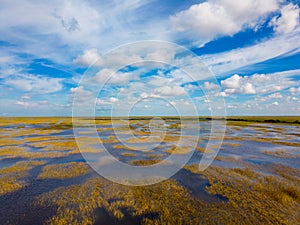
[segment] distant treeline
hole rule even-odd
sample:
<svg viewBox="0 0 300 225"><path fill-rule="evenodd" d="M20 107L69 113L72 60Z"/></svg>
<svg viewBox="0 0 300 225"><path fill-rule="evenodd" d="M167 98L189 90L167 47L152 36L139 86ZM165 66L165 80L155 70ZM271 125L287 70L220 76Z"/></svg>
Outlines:
<svg viewBox="0 0 300 225"><path fill-rule="evenodd" d="M181 116L183 117L175 116L154 116L165 120L170 121L174 120L175 121L183 119L186 120L193 120L198 119L202 121L213 120L224 120L228 121L247 122L269 123L277 123L296 124L300 124L300 117L296 116L290 116L292 117L286 116L273 117L271 116L245 116L237 117L239 116L229 117L209 117L201 116L197 117L193 116ZM128 120L126 119L133 120L149 120L154 118L151 116L132 116L130 117L97 117L94 119L99 120L103 120L122 119ZM85 118L88 119L92 119L94 118Z"/></svg>
<svg viewBox="0 0 300 225"><path fill-rule="evenodd" d="M291 121L276 119L258 119L250 118L252 119L244 118L218 118L206 117L205 120L219 120L234 121L251 122L255 122L276 123L283 123L296 124L300 124L300 121L298 120L289 120Z"/></svg>

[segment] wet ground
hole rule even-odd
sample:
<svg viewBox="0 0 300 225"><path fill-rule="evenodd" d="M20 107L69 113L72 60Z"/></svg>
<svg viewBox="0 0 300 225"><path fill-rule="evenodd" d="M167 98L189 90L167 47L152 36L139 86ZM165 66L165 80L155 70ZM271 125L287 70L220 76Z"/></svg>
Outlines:
<svg viewBox="0 0 300 225"><path fill-rule="evenodd" d="M74 186L83 187L90 179L100 179L104 185L101 186L104 193L112 189L113 183L102 178L90 168L87 171L79 171L80 168L76 168L76 163L86 163L86 157L83 157L81 153L89 156L88 158L97 158L99 156L95 149L100 138L102 145L116 158L125 163L134 165L149 165L149 162L156 163L169 157L180 136L180 131L182 128L177 120L166 120L163 128L166 132L164 138L160 137L160 133L151 133L151 127L149 121L132 121L129 131L123 122L117 122L113 127L110 121L98 121L92 130L89 125L78 130L84 135L80 136L84 142L84 150L78 149L74 139L74 132L70 121L66 119L52 119L52 122L29 120L18 123L15 120L2 120L0 124L0 181L4 191L0 195L0 224L63 224L58 216L59 210L58 203L39 204L39 199L44 199L49 194L60 190L60 188L66 188ZM254 173L278 176L271 168L277 165L281 167L287 167L291 169L300 170L300 126L290 124L251 123L246 126L242 123L227 124L226 128L224 122L217 122L220 130L225 129L224 140L215 136L213 140L209 140L211 132L211 121L201 121L196 124L193 122L185 124L184 138L187 140L194 140L194 129L201 131L196 146L197 147L186 166L198 165L205 151L217 152L217 155L210 168L239 169L251 168ZM101 198L103 202L108 201L91 208L88 215L91 216L91 220L78 220L78 224L147 224L149 221L160 220L161 211L149 211L138 213L129 203L115 203L110 200L106 200L106 194L102 194ZM227 195L208 191L211 185L209 174L202 174L187 168L182 169L169 179L177 186L184 189L198 204L215 205L230 204L230 197ZM47 170L47 166L58 165L68 165L72 172L67 169L54 176ZM36 162L26 169L19 168L20 163ZM126 194L128 190L121 185L117 187ZM190 142L182 143L181 147L191 147ZM112 211L115 204L122 204ZM185 151L177 152L176 154L185 154ZM215 149L207 149L208 143L210 148L215 146ZM217 148L218 144L222 144L220 149ZM130 191L137 191L131 188ZM121 199L128 198L123 196Z"/></svg>

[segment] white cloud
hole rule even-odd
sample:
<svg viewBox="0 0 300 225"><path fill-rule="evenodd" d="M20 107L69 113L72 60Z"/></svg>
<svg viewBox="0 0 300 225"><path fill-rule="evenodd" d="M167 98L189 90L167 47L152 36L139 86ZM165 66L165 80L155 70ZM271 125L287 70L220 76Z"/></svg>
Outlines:
<svg viewBox="0 0 300 225"><path fill-rule="evenodd" d="M146 94L148 93L144 92L140 94L140 96L142 99L153 98L160 98L162 97L158 94L154 94L152 93L150 94Z"/></svg>
<svg viewBox="0 0 300 225"><path fill-rule="evenodd" d="M172 62L173 58L174 60L175 53L174 49L163 49L163 46L162 49L158 51L152 52L146 55L145 60L150 60L154 62L164 62L162 63L168 62Z"/></svg>
<svg viewBox="0 0 300 225"><path fill-rule="evenodd" d="M205 82L204 84L204 88L207 90L215 90L220 88L220 86L214 83L209 82Z"/></svg>
<svg viewBox="0 0 300 225"><path fill-rule="evenodd" d="M93 104L95 100L95 97L94 97L92 92L88 90L87 90L82 86L77 86L79 87L71 88L70 89L70 102L71 102L76 106L82 106L86 105Z"/></svg>
<svg viewBox="0 0 300 225"><path fill-rule="evenodd" d="M243 91L240 93L251 94L255 94L256 92L256 91L253 85L251 84L253 83L246 83L242 88L241 90Z"/></svg>
<svg viewBox="0 0 300 225"><path fill-rule="evenodd" d="M160 86L172 84L174 81L174 79L173 78L169 78L162 76L152 76L148 83L148 84L156 86Z"/></svg>
<svg viewBox="0 0 300 225"><path fill-rule="evenodd" d="M158 20L149 22L141 19L146 15L137 13L137 8L150 3L147 1L134 1L130 0L122 1L122 4L114 1L104 1L98 2L81 0L71 1L62 1L56 0L35 2L30 0L23 0L21 4L15 1L6 1L1 1L0 14L0 31L2 39L16 45L12 47L16 51L34 55L37 58L43 58L46 56L53 61L65 64L70 64L74 58L74 56L85 49L97 48L102 52L106 52L120 45L130 42L148 39L165 39L162 34L165 29L165 21Z"/></svg>
<svg viewBox="0 0 300 225"><path fill-rule="evenodd" d="M25 107L23 108L27 108L31 105L27 102L22 101L18 101L14 104L20 105Z"/></svg>
<svg viewBox="0 0 300 225"><path fill-rule="evenodd" d="M277 101L275 102L273 102L272 105L278 106L279 104Z"/></svg>
<svg viewBox="0 0 300 225"><path fill-rule="evenodd" d="M88 97L92 96L92 92L91 92L87 90L85 90L83 86L78 86L80 87L70 88L70 92L76 94L83 96Z"/></svg>
<svg viewBox="0 0 300 225"><path fill-rule="evenodd" d="M96 104L101 105L110 105L119 101L120 100L114 97L109 97L111 98L105 99L97 98L96 100Z"/></svg>
<svg viewBox="0 0 300 225"><path fill-rule="evenodd" d="M113 103L118 102L118 99L114 97L110 97L109 100L112 104Z"/></svg>
<svg viewBox="0 0 300 225"><path fill-rule="evenodd" d="M215 54L200 56L204 63L208 65L216 75L220 75L238 68L250 65L280 56L285 54L291 52L295 53L300 51L299 34L300 30L296 29L293 33L277 36L268 40L259 43L249 47L241 48L232 50L225 52Z"/></svg>
<svg viewBox="0 0 300 225"><path fill-rule="evenodd" d="M128 49L127 45L122 45L117 48L102 55L98 49L94 48L88 49L74 59L73 62L81 66L88 66L95 65L93 66L111 67L118 68L122 66L124 67L127 65L139 65L145 67L154 67L158 68L167 66L165 63L171 63L174 59L175 54L177 49L173 47L171 48L169 43L155 41L149 42L146 43L142 42L138 42L130 43L134 45L134 47L130 46Z"/></svg>
<svg viewBox="0 0 300 225"><path fill-rule="evenodd" d="M222 86L225 88L225 93L228 94L255 94L256 92L256 91L252 83L248 82L248 77L244 77L244 78L236 74L231 77L226 79L226 80L221 81Z"/></svg>
<svg viewBox="0 0 300 225"><path fill-rule="evenodd" d="M289 70L291 71L286 71L268 74L255 74L249 78L250 82L252 82L256 87L257 93L261 93L259 94L274 92L282 90L289 88L295 84L295 81L290 77L300 74L300 70Z"/></svg>
<svg viewBox="0 0 300 225"><path fill-rule="evenodd" d="M75 64L82 66L101 66L110 67L125 66L132 63L133 62L139 62L143 59L141 57L135 54L131 54L127 52L126 52L119 54L110 54L103 56L100 54L96 48L92 48L92 49L85 50L82 55L79 55L74 61Z"/></svg>
<svg viewBox="0 0 300 225"><path fill-rule="evenodd" d="M278 92L274 93L268 96L269 99L279 99L283 98L282 94Z"/></svg>
<svg viewBox="0 0 300 225"><path fill-rule="evenodd" d="M163 86L165 87L160 87L155 89L154 92L156 94L163 96L178 96L185 95L187 94L185 90L183 90L185 89L179 86L172 86L174 87L167 86Z"/></svg>
<svg viewBox="0 0 300 225"><path fill-rule="evenodd" d="M7 78L4 82L6 85L9 85L19 90L27 92L42 93L51 93L56 92L62 90L63 86L62 83L63 79L59 78L50 78L45 76L37 75L25 74L21 74L19 75Z"/></svg>
<svg viewBox="0 0 300 225"><path fill-rule="evenodd" d="M198 89L199 89L199 87L195 85L189 84L185 85L184 84L184 89L188 91L194 91Z"/></svg>
<svg viewBox="0 0 300 225"><path fill-rule="evenodd" d="M263 94L282 90L290 87L295 84L291 77L299 74L300 70L290 70L292 71L287 71L270 74L255 74L251 76L241 76L236 74L226 79L221 81L221 84L224 89L224 94L221 93L222 96L226 96L232 94ZM269 96L269 98L278 98L282 97L280 93L274 93ZM290 91L296 91L296 89L291 88Z"/></svg>
<svg viewBox="0 0 300 225"><path fill-rule="evenodd" d="M298 87L292 87L288 90L293 94L300 94L300 87L296 88Z"/></svg>
<svg viewBox="0 0 300 225"><path fill-rule="evenodd" d="M116 85L125 85L129 83L129 81L133 80L137 78L137 75L133 73L127 72L115 72L114 70L108 69L102 69L96 74L95 79L97 83L105 85L107 84Z"/></svg>
<svg viewBox="0 0 300 225"><path fill-rule="evenodd" d="M276 92L274 93L273 93L267 96L256 96L254 99L255 101L260 102L270 102L272 100L276 100L274 99L278 100L283 98L283 96L280 92Z"/></svg>
<svg viewBox="0 0 300 225"><path fill-rule="evenodd" d="M0 31L7 41L17 45L13 49L42 58L46 57L54 61L67 62L72 58L72 53L78 51L78 45L84 46L89 45L98 41L98 32L104 28L103 23L94 21L101 21L102 17L100 13L88 2L79 0L77 1L61 1L55 0L39 2L33 2L29 0L23 0L22 4L12 1L2 1L0 11ZM72 45L72 49L67 47Z"/></svg>
<svg viewBox="0 0 300 225"><path fill-rule="evenodd" d="M170 18L171 23L176 31L182 32L188 35L192 39L200 41L200 45L219 36L229 35L229 36L233 35L247 27L255 28L260 22L261 18L277 10L279 6L278 4L279 0L245 0L241 1L223 0L210 0L208 1L193 5L188 9L180 12Z"/></svg>
<svg viewBox="0 0 300 225"><path fill-rule="evenodd" d="M287 5L286 5L281 8L281 16L279 17L274 17L270 23L270 25L274 27L274 30L278 33L284 34L292 32L299 24L299 14L300 10L298 6L291 3Z"/></svg>
<svg viewBox="0 0 300 225"><path fill-rule="evenodd" d="M233 77L227 78L228 79L222 81L221 83L223 87L230 89L235 89L240 87L240 83L242 78L238 75L236 74L232 76Z"/></svg>
<svg viewBox="0 0 300 225"><path fill-rule="evenodd" d="M36 108L42 106L49 105L48 101L44 101L30 102L20 101L18 101L14 104L22 106L27 109L28 108Z"/></svg>
<svg viewBox="0 0 300 225"><path fill-rule="evenodd" d="M74 61L76 64L84 66L88 66L96 64L97 65L102 63L102 58L98 52L99 51L95 48L93 48L91 49L85 50L83 54L77 57Z"/></svg>
<svg viewBox="0 0 300 225"><path fill-rule="evenodd" d="M22 95L21 98L24 99L31 99L31 96L29 95Z"/></svg>
<svg viewBox="0 0 300 225"><path fill-rule="evenodd" d="M108 79L113 79L114 76L115 78L115 73L117 72L111 69L106 69L106 68L101 70L96 74L95 79L98 83L103 84L107 83L110 80Z"/></svg>

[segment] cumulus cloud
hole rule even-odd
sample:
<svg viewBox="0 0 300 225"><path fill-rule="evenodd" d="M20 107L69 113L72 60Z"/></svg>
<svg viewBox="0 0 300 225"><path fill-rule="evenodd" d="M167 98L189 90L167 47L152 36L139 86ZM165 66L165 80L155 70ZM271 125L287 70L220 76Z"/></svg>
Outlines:
<svg viewBox="0 0 300 225"><path fill-rule="evenodd" d="M154 75L156 76L152 76L148 83L148 84L156 86L159 86L171 84L174 82L174 78L168 78L161 75L159 76Z"/></svg>
<svg viewBox="0 0 300 225"><path fill-rule="evenodd" d="M150 43L150 41L146 44L142 42L136 42L134 48L130 49L126 46L121 46L114 51L103 55L99 53L98 49L94 48L89 49L85 50L82 54L76 57L73 61L76 64L80 66L91 66L116 67L125 66L131 64L141 65L141 64L145 67L162 67L166 66L165 63L171 63L174 59L176 50L163 43L155 42ZM143 63L144 61L148 61L148 63Z"/></svg>
<svg viewBox="0 0 300 225"><path fill-rule="evenodd" d="M292 87L288 90L293 94L300 94L300 87L296 88L298 87Z"/></svg>
<svg viewBox="0 0 300 225"><path fill-rule="evenodd" d="M96 104L101 105L109 105L115 103L119 101L120 100L114 97L109 97L111 98L105 99L97 98L96 100Z"/></svg>
<svg viewBox="0 0 300 225"><path fill-rule="evenodd" d="M91 92L87 90L85 90L83 86L79 86L79 87L70 88L70 92L76 94L86 97L88 97L92 96L92 92Z"/></svg>
<svg viewBox="0 0 300 225"><path fill-rule="evenodd" d="M128 72L115 72L114 70L108 69L102 69L96 74L95 79L97 83L104 85L108 84L115 85L125 85L129 83L129 81L136 79L138 77L136 74Z"/></svg>
<svg viewBox="0 0 300 225"><path fill-rule="evenodd" d="M23 106L26 108L27 108L31 105L27 102L21 101L17 101L15 104Z"/></svg>
<svg viewBox="0 0 300 225"><path fill-rule="evenodd" d="M109 100L111 103L114 103L118 101L118 99L114 97L110 97Z"/></svg>
<svg viewBox="0 0 300 225"><path fill-rule="evenodd" d="M252 83L248 82L247 79L244 78L236 74L231 77L225 80L221 81L222 86L225 88L225 93L228 94L255 94L256 92L256 91Z"/></svg>
<svg viewBox="0 0 300 225"><path fill-rule="evenodd" d="M205 82L204 84L204 88L207 90L213 90L221 88L220 87L220 86L214 83L209 82Z"/></svg>
<svg viewBox="0 0 300 225"><path fill-rule="evenodd" d="M284 97L280 92L276 92L269 95L265 96L257 96L253 99L257 102L263 102L261 103L269 102L273 100L279 100L283 98Z"/></svg>
<svg viewBox="0 0 300 225"><path fill-rule="evenodd" d="M240 81L243 79L238 75L236 74L232 76L233 77L227 78L228 79L222 81L221 83L223 87L231 89L238 88L240 87Z"/></svg>
<svg viewBox="0 0 300 225"><path fill-rule="evenodd" d="M76 106L82 106L86 105L93 104L95 100L95 97L94 97L92 92L88 90L87 90L82 86L77 86L79 87L70 88L70 104L71 102Z"/></svg>
<svg viewBox="0 0 300 225"><path fill-rule="evenodd" d="M64 80L60 78L50 78L45 76L37 75L25 74L21 74L16 76L12 76L5 80L4 83L24 92L43 93L51 93L56 92L62 90L63 86L62 81Z"/></svg>
<svg viewBox="0 0 300 225"><path fill-rule="evenodd" d="M176 31L183 32L191 38L202 41L202 44L219 36L229 35L229 36L233 35L247 27L255 28L260 22L261 18L267 16L268 14L277 10L279 6L279 0L245 0L241 1L223 0L210 0L208 1L193 5L188 9L180 12L170 18L171 23Z"/></svg>
<svg viewBox="0 0 300 225"><path fill-rule="evenodd" d="M105 56L101 55L96 48L92 48L92 49L85 50L82 55L79 55L74 61L75 64L82 66L99 66L112 67L125 66L134 62L138 62L142 60L141 57L135 54L130 54L125 52L122 54L109 54Z"/></svg>
<svg viewBox="0 0 300 225"><path fill-rule="evenodd" d="M96 64L97 65L101 65L103 62L102 58L99 53L97 49L96 48L92 48L92 49L85 50L82 55L78 56L74 61L74 63L83 66L88 66Z"/></svg>
<svg viewBox="0 0 300 225"><path fill-rule="evenodd" d="M255 74L249 77L249 81L253 83L256 87L257 93L263 94L264 93L269 93L283 90L289 88L295 84L295 82L292 78L293 76L298 75L299 75L300 71L300 70L289 70L291 71L286 71L268 74Z"/></svg>
<svg viewBox="0 0 300 225"><path fill-rule="evenodd" d="M30 99L32 97L29 95L22 95L21 98L24 99Z"/></svg>
<svg viewBox="0 0 300 225"><path fill-rule="evenodd" d="M159 98L162 97L158 94L152 94L154 93L149 94L145 92L144 92L140 94L140 96L142 99L153 98Z"/></svg>
<svg viewBox="0 0 300 225"><path fill-rule="evenodd" d="M286 5L281 8L281 14L279 17L275 17L271 20L270 25L273 26L274 30L278 33L285 34L292 32L299 24L299 16L300 10L298 6L291 3L287 5Z"/></svg>
<svg viewBox="0 0 300 225"><path fill-rule="evenodd" d="M178 96L185 95L187 94L185 90L183 90L185 89L179 86L163 86L165 87L160 87L155 89L154 92L156 94L163 96Z"/></svg>
<svg viewBox="0 0 300 225"><path fill-rule="evenodd" d="M28 108L36 108L42 106L48 105L49 104L48 101L44 101L30 102L22 101L18 101L14 104L22 106L27 109Z"/></svg>
<svg viewBox="0 0 300 225"><path fill-rule="evenodd" d="M274 93L268 96L269 99L278 99L283 98L282 94L278 92Z"/></svg>
<svg viewBox="0 0 300 225"><path fill-rule="evenodd" d="M290 87L296 83L291 77L299 74L300 72L299 70L290 70L292 71L287 71L269 74L254 74L250 76L241 76L236 74L226 79L221 81L221 84L225 91L220 95L226 96L232 94L261 94L270 93L278 91L283 90ZM278 93L274 93L269 96L269 98L278 98L283 97ZM290 91L296 91L296 89L291 88Z"/></svg>

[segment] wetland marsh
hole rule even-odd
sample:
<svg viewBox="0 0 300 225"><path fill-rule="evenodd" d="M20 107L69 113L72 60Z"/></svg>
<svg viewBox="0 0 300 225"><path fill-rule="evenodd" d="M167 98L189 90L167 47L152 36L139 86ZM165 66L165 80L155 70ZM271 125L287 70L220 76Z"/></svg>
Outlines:
<svg viewBox="0 0 300 225"><path fill-rule="evenodd" d="M79 150L74 137L71 118L0 118L0 224L169 224L300 224L300 129L299 118L289 118L288 122L284 123L285 118L275 119L247 119L240 120L234 119L227 121L225 136L221 147L213 163L205 171L199 171L198 165L204 152L215 149L205 149L208 141L211 120L199 119L201 134L194 153L184 168L165 181L149 186L126 186L112 182L98 175L88 164L82 154L97 154L96 143L100 140L86 129L82 129L84 147ZM126 139L126 146L117 139L110 119L96 119L95 127L104 146L114 157L127 164L138 166L154 165L172 154L179 155L187 154L187 147L175 148L179 137L180 124L176 118L164 118L168 133L163 137L149 137L149 119L137 118L130 120L130 128L135 137ZM114 123L126 138L126 131L122 126L122 119L116 119ZM188 141L193 135L192 130L183 137ZM220 119L220 126L225 126ZM146 149L150 145L156 147ZM160 145L152 145L156 142ZM138 150L141 146L144 150Z"/></svg>

